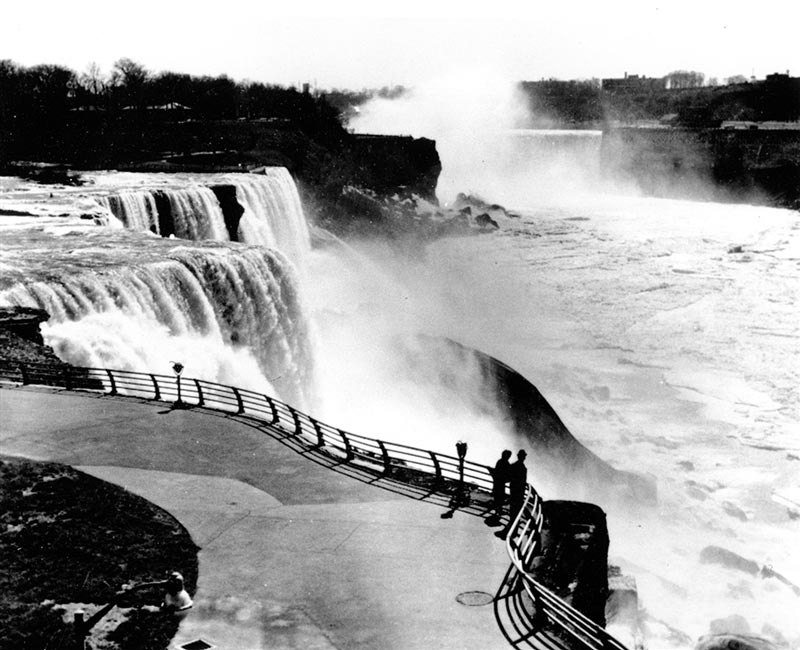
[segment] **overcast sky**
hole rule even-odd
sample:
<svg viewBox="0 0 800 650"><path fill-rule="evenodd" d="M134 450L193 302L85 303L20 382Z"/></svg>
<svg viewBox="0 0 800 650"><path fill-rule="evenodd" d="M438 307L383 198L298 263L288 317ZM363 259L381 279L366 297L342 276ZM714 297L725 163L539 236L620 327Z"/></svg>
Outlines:
<svg viewBox="0 0 800 650"><path fill-rule="evenodd" d="M321 88L341 87L358 88L397 84L411 84L455 72L475 70L513 80L622 76L624 72L660 76L676 69L690 69L721 78L737 74L762 76L778 70L800 76L800 48L797 31L800 20L800 0L764 0L754 3L737 0L592 0L559 0L547 6L538 0L511 2L507 0L461 1L416 0L388 3L347 0L224 1L116 0L10 1L0 9L0 56L21 64L58 63L81 72L93 61L107 72L117 58L130 57L154 72L168 70L285 84L315 83Z"/></svg>

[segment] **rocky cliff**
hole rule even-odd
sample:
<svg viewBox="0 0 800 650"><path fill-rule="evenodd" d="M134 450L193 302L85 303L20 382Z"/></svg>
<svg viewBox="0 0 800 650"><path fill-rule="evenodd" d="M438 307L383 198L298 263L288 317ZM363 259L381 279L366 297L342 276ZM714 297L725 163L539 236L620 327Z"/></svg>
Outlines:
<svg viewBox="0 0 800 650"><path fill-rule="evenodd" d="M752 128L741 129L639 128L628 127L608 129L604 132L601 149L601 160L604 171L613 177L632 181L648 194L666 197L754 202L785 207L800 208L800 129L763 129L754 124Z"/></svg>
<svg viewBox="0 0 800 650"><path fill-rule="evenodd" d="M50 363L62 366L67 364L57 357L52 348L44 344L40 329L41 323L49 320L49 314L44 310L22 307L12 307L10 308L0 308L0 360L10 362L35 363Z"/></svg>

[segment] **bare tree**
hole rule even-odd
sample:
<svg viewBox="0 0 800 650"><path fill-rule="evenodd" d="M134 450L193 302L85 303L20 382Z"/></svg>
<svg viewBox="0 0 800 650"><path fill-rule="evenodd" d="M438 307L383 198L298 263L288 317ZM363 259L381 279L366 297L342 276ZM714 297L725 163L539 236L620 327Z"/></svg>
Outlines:
<svg viewBox="0 0 800 650"><path fill-rule="evenodd" d="M149 77L149 73L143 65L128 58L121 58L114 63L112 69L111 78L113 85L120 85L129 88L140 88Z"/></svg>
<svg viewBox="0 0 800 650"><path fill-rule="evenodd" d="M104 92L106 85L106 81L105 77L97 63L91 62L87 67L86 71L80 75L79 79L81 87L94 96L98 96Z"/></svg>
<svg viewBox="0 0 800 650"><path fill-rule="evenodd" d="M705 77L703 73L693 71L679 70L671 72L666 76L667 82L667 87L671 89L676 89L695 88L703 86Z"/></svg>
<svg viewBox="0 0 800 650"><path fill-rule="evenodd" d="M116 90L116 94L123 105L141 107L144 100L144 89L149 77L149 73L143 65L128 58L121 58L113 64L111 75L111 84Z"/></svg>

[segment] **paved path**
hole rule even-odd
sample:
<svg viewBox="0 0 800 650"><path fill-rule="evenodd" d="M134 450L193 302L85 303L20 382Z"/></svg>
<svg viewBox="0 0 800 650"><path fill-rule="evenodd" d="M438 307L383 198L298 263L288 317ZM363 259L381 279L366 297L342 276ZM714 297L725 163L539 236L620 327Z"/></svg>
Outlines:
<svg viewBox="0 0 800 650"><path fill-rule="evenodd" d="M185 526L201 549L195 607L182 625L173 646L200 638L223 650L303 648L487 649L508 647L494 618L492 606L464 606L455 600L460 593L470 591L495 593L509 564L505 549L480 518L458 512L451 520L440 519L443 509L332 470L311 455L299 453L242 420L199 409L171 411L167 404L41 389L23 389L0 385L0 452L65 463L125 487L171 512Z"/></svg>

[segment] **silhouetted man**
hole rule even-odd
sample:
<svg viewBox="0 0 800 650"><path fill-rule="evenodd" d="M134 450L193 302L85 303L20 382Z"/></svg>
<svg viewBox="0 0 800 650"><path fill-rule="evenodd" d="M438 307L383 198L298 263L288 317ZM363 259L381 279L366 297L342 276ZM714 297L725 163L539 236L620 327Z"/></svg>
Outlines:
<svg viewBox="0 0 800 650"><path fill-rule="evenodd" d="M527 454L525 450L520 450L517 455L517 460L509 466L509 482L510 504L509 520L507 526L501 531L494 534L504 540L524 503L527 485L527 468L524 463Z"/></svg>
<svg viewBox="0 0 800 650"><path fill-rule="evenodd" d="M505 486L509 479L510 469L511 465L509 461L512 454L511 450L504 450L501 454L500 458L491 472L493 481L492 490L493 501L492 508L494 513L487 521L492 525L498 524L503 513L503 508L506 497L506 490Z"/></svg>

